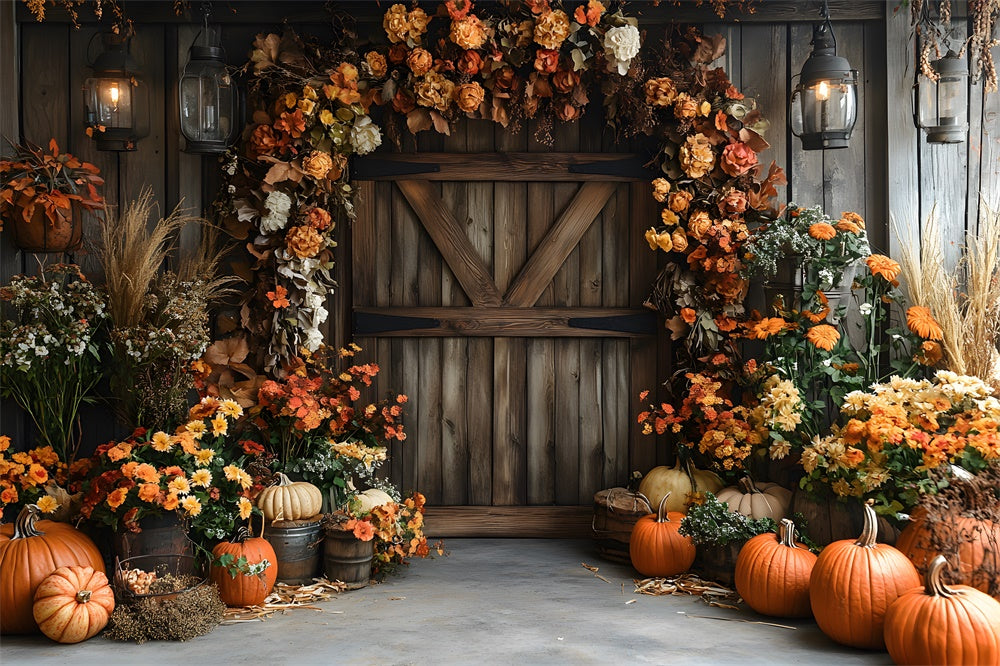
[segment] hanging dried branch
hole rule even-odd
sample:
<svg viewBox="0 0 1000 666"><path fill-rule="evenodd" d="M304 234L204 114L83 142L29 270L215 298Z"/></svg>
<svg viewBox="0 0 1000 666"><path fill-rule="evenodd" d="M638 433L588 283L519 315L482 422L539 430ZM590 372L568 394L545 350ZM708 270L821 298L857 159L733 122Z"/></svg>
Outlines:
<svg viewBox="0 0 1000 666"><path fill-rule="evenodd" d="M968 0L968 19L971 28L969 36L956 48L952 46L950 35L952 28L953 11L952 0L941 0L936 3L923 0L911 0L911 25L915 26L921 42L918 60L919 71L929 79L937 81L938 77L931 66L931 53L938 59L950 49L964 56L967 48L972 68L972 79L974 83L983 80L985 93L996 92L998 88L995 64L991 49L1000 44L1000 39L995 38L996 25L1000 19L1000 0Z"/></svg>

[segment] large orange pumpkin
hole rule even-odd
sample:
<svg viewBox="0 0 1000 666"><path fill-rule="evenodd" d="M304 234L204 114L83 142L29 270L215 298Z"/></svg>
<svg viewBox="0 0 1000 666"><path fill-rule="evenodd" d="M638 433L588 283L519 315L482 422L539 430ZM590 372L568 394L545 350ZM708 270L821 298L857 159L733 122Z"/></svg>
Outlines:
<svg viewBox="0 0 1000 666"><path fill-rule="evenodd" d="M630 540L630 558L635 569L646 576L669 576L679 574L688 570L694 561L696 550L690 537L679 534L680 521L684 518L684 514L677 512L666 512L665 508L670 494L669 492L661 497L656 514L652 513L640 518L633 528Z"/></svg>
<svg viewBox="0 0 1000 666"><path fill-rule="evenodd" d="M828 637L842 644L868 649L884 649L883 628L885 614L891 604L903 593L920 584L919 577L913 565L905 555L892 546L876 543L877 529L877 518L870 500L864 507L864 525L861 536L856 540L836 541L825 548L816 561L810 579L810 600L813 613L819 627Z"/></svg>
<svg viewBox="0 0 1000 666"><path fill-rule="evenodd" d="M924 588L917 588L903 594L891 605L885 617L884 636L889 653L896 664L1000 664L1000 602L974 588L962 584L948 588L941 577L948 562L940 554L931 563Z"/></svg>
<svg viewBox="0 0 1000 666"><path fill-rule="evenodd" d="M45 578L62 566L88 566L101 573L105 571L103 559L96 546L86 535L65 523L37 519L39 512L37 505L25 505L13 524L0 526L0 569L0 634L36 633L38 629L32 613L32 606L36 590Z"/></svg>
<svg viewBox="0 0 1000 666"><path fill-rule="evenodd" d="M212 550L213 559L217 561L222 555L231 554L236 561L245 556L247 565L256 565L266 560L271 564L258 575L248 575L238 572L233 577L226 568L213 564L210 570L210 578L217 585L221 600L231 607L242 607L260 605L266 598L276 582L278 573L277 557L270 543L262 537L253 537L231 542L222 542Z"/></svg>
<svg viewBox="0 0 1000 666"><path fill-rule="evenodd" d="M33 615L41 631L48 637L60 643L77 643L93 637L106 626L115 606L114 594L105 574L90 567L73 566L59 568L45 579L39 586L34 596Z"/></svg>
<svg viewBox="0 0 1000 666"><path fill-rule="evenodd" d="M956 567L958 574L953 580L988 593L990 589L990 582L980 570L987 561L993 562L992 570L1000 569L1000 525L988 520L982 520L969 516L959 516L956 522L947 526L948 531L956 536L958 548L951 561ZM927 571L936 554L931 551L931 528L928 523L926 510L921 507L914 511L908 524L899 536L896 547L910 558L920 574Z"/></svg>
<svg viewBox="0 0 1000 666"><path fill-rule="evenodd" d="M795 525L790 519L782 519L779 529L779 534L769 533L760 534L750 539L741 550L736 563L735 578L736 589L749 606L761 614L779 617L811 617L809 589L810 577L817 558L805 545L794 541Z"/></svg>

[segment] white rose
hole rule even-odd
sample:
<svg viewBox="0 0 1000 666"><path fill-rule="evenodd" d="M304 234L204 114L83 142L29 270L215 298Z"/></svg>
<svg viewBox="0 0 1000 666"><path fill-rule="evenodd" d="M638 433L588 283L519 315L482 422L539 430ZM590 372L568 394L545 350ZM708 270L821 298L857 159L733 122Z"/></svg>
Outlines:
<svg viewBox="0 0 1000 666"><path fill-rule="evenodd" d="M610 28L605 34L604 41L605 54L610 65L614 65L620 75L626 74L631 60L638 54L640 47L640 34L637 28L631 25Z"/></svg>
<svg viewBox="0 0 1000 666"><path fill-rule="evenodd" d="M351 130L350 140L355 152L362 155L372 152L381 144L382 140L381 134L378 126L372 123L371 119L367 116L363 116L357 120Z"/></svg>
<svg viewBox="0 0 1000 666"><path fill-rule="evenodd" d="M323 342L323 333L317 328L311 328L305 331L306 337L303 345L308 351L313 352L317 350Z"/></svg>

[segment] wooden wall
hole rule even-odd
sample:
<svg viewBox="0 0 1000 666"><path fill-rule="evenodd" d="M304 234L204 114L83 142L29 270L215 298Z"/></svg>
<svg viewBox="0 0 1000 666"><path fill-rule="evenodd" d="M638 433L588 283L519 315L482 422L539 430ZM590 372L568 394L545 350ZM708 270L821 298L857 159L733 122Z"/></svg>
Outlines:
<svg viewBox="0 0 1000 666"><path fill-rule="evenodd" d="M919 221L936 202L956 243L966 228L974 228L981 212L977 195L981 189L992 200L1000 174L997 115L1000 94L983 99L980 85L970 94L971 141L957 146L928 146L912 124L908 99L913 77L913 43L905 14L882 2L844 2L831 2L840 51L860 70L862 79L858 126L848 150L805 153L786 127L791 75L797 73L809 52L810 24L816 12L810 3L770 2L739 22L720 23L709 12L664 3L657 9L638 1L631 5L654 37L669 18L701 22L708 32L723 32L730 43L724 66L746 95L755 97L772 127L766 135L773 148L761 158L777 160L788 171L789 183L780 195L801 205L821 203L832 213L853 209L865 217L875 246L889 249L888 217L891 209L903 224L919 230ZM106 194L112 205L130 201L145 184L151 186L164 211L180 203L198 210L211 199L215 172L213 160L184 154L176 120L174 85L197 29L196 19L172 16L167 2L135 4L138 31L133 46L153 95L149 135L139 141L136 153L98 153L83 132L80 88L87 75L88 47L99 27L91 23L76 31L55 12L44 24L34 23L19 3L1 2L0 7L0 134L45 143L54 136L62 147L101 166L107 181ZM255 32L279 29L284 16L303 31L325 36L332 30L320 3L230 3L214 17L221 23L230 63L241 64ZM507 136L497 129L492 136L463 128L453 138L421 137L420 149L464 150L482 140L501 149L541 150L529 136ZM37 270L35 257L15 251L0 233L0 278L7 280L13 273ZM342 342L348 325L349 299L339 292L333 305L329 339ZM355 3L347 8L362 16L358 34L370 34L379 22L370 3ZM25 425L15 409L4 404L0 429L22 439ZM470 489L449 489L445 478L433 482L443 500L471 501ZM581 502L585 499L578 491L562 497L538 497L539 501ZM596 150L610 146L608 136L588 135L585 139ZM443 378L454 391L467 391L460 375ZM394 369L407 356L403 348L388 351ZM390 235L387 240L404 255L406 239ZM585 357L604 355L607 343L597 342ZM625 480L604 475L599 481L607 486ZM189 231L181 243L191 247L198 239ZM454 352L444 343L439 352L443 358ZM82 254L72 258L87 265L93 260ZM447 281L442 274L442 299L447 297ZM656 462L654 455L639 462L644 467ZM423 241L415 237L413 246L419 254ZM349 262L347 253L339 258L343 267ZM451 389L440 400L454 400ZM486 401L487 394L469 398ZM617 476L628 467L615 467ZM632 419L631 409L621 417Z"/></svg>

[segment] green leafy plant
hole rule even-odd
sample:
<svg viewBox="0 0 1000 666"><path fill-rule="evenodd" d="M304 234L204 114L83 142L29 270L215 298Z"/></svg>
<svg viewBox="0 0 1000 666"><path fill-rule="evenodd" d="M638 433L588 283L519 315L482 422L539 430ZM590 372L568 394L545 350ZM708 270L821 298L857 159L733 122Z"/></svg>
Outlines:
<svg viewBox="0 0 1000 666"><path fill-rule="evenodd" d="M679 533L690 537L696 545L717 546L725 546L731 543L743 542L761 533L776 531L777 525L774 520L767 518L753 519L742 514L730 511L727 504L718 500L712 492L705 492L701 503L692 504L680 526Z"/></svg>
<svg viewBox="0 0 1000 666"><path fill-rule="evenodd" d="M252 576L263 576L264 572L273 564L266 558L255 564L250 564L246 556L235 557L232 553L224 553L214 560L212 564L222 568L234 579L239 575Z"/></svg>

